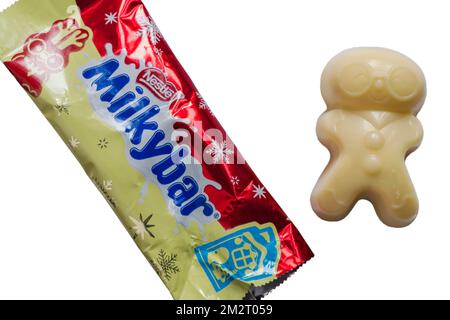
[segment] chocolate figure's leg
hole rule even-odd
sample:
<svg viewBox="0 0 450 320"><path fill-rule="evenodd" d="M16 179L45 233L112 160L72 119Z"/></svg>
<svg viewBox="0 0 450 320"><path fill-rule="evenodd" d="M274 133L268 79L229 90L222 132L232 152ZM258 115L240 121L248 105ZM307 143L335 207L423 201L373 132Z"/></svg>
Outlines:
<svg viewBox="0 0 450 320"><path fill-rule="evenodd" d="M359 199L359 193L365 186L357 184L364 180L354 176L362 174L353 169L358 167L353 166L351 162L337 159L327 167L317 183L312 193L311 198L312 208L320 218L330 221L337 221L345 218ZM350 172L353 176L348 176Z"/></svg>
<svg viewBox="0 0 450 320"><path fill-rule="evenodd" d="M415 190L404 163L402 163L382 173L378 178L376 183L371 190L372 195L371 200L381 221L387 225L393 227L403 227L407 226L413 222L417 215L419 206L417 196Z"/></svg>

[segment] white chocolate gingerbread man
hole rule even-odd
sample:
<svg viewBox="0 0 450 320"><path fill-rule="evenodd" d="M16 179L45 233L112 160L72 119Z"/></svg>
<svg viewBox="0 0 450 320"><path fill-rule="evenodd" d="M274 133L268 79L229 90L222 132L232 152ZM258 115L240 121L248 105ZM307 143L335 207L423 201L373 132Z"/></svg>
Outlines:
<svg viewBox="0 0 450 320"><path fill-rule="evenodd" d="M314 188L311 199L313 209L321 219L336 221L346 217L359 199L366 199L372 202L379 218L387 225L394 227L404 227L413 222L418 212L418 199L405 165L405 158L420 145L423 135L422 127L416 116L425 101L426 93L426 85L424 76L420 68L409 58L397 52L380 48L355 48L340 53L329 62L322 75L321 86L322 95L327 105L327 111L318 119L317 134L321 143L328 148L331 154L331 160Z"/></svg>

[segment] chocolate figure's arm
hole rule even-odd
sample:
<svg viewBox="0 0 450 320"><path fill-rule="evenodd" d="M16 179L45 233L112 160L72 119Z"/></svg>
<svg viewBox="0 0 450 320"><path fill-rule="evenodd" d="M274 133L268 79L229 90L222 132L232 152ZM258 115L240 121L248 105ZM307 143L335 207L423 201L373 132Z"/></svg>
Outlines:
<svg viewBox="0 0 450 320"><path fill-rule="evenodd" d="M407 156L411 153L415 151L420 145L423 139L424 132L421 123L415 116L411 116L409 122L409 126L412 130L411 138L409 139L408 140L409 147L406 153Z"/></svg>
<svg viewBox="0 0 450 320"><path fill-rule="evenodd" d="M345 116L341 110L333 110L324 113L320 116L317 123L316 130L317 136L320 142L325 146L330 149L330 148L336 150L341 143L340 138L338 127L339 123L345 120Z"/></svg>
<svg viewBox="0 0 450 320"><path fill-rule="evenodd" d="M367 120L351 111L336 109L323 113L318 120L316 130L317 136L319 140L324 146L328 148L332 155L332 156L336 156L345 149L348 151L351 149L359 149L362 147L361 143L367 129Z"/></svg>
<svg viewBox="0 0 450 320"><path fill-rule="evenodd" d="M415 151L420 145L423 139L423 128L419 120L415 116L411 115L406 115L401 119L396 121L386 127L383 131L387 139L387 144L396 145L399 151L400 149L406 158L410 153Z"/></svg>

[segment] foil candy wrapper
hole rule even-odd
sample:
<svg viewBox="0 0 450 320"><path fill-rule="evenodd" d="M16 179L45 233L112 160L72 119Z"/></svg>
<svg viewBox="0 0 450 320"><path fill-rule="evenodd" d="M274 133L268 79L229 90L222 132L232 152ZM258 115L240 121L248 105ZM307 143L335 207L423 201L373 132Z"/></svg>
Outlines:
<svg viewBox="0 0 450 320"><path fill-rule="evenodd" d="M0 14L1 59L66 143L115 212L140 249L159 275L175 299L252 299L264 296L314 255L299 232L251 169L228 136L172 52L154 21L140 0L20 0Z"/></svg>

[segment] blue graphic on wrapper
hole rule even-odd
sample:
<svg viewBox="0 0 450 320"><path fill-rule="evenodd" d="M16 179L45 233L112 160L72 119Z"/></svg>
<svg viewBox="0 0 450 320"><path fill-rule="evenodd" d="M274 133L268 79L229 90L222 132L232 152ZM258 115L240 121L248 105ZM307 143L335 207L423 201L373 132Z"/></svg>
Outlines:
<svg viewBox="0 0 450 320"><path fill-rule="evenodd" d="M271 224L265 225L253 225L245 227L228 235L214 241L195 248L195 253L199 262L217 293L230 285L234 280L238 280L246 282L251 282L271 277L275 274L279 256L278 246L279 242L275 229Z"/></svg>

